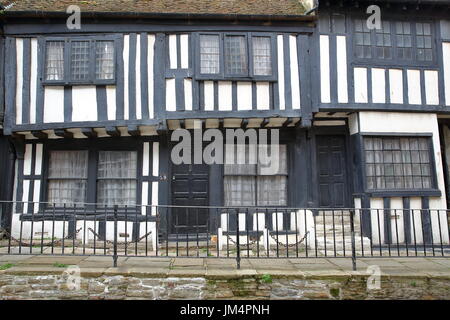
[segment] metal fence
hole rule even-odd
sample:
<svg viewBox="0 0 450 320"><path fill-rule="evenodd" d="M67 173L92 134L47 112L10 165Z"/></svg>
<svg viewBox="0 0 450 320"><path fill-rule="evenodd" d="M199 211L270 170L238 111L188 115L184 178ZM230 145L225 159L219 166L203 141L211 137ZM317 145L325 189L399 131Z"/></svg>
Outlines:
<svg viewBox="0 0 450 320"><path fill-rule="evenodd" d="M181 257L224 258L236 259L238 269L242 258L308 258L333 257L352 258L354 268L358 257L450 257L449 235L450 231L450 216L448 210L417 209L328 209L260 207L205 207L183 206L109 206L94 204L67 204L20 202L0 202L0 211L4 225L0 236L0 254L61 255L94 255L111 256L116 267L118 257Z"/></svg>

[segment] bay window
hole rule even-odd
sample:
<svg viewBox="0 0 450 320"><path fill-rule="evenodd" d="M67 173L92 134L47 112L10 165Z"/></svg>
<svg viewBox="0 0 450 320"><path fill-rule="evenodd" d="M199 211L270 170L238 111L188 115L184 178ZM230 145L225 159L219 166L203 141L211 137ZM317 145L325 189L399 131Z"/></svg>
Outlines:
<svg viewBox="0 0 450 320"><path fill-rule="evenodd" d="M431 137L372 137L366 136L363 141L364 143L364 149L366 180L366 188L369 190L427 190L436 189L435 176L431 143Z"/></svg>

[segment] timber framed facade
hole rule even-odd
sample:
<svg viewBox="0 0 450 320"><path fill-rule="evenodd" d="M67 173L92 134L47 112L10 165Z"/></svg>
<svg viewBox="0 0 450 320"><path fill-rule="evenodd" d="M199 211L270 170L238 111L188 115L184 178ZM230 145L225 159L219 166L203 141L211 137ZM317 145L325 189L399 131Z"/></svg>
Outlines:
<svg viewBox="0 0 450 320"><path fill-rule="evenodd" d="M24 201L2 223L7 228L23 215L45 213L45 206L31 204L75 200L81 203L110 203L117 194L132 205L184 205L220 207L229 205L274 206L289 208L356 208L365 210L361 223L364 237L383 243L387 238L373 239L372 226L376 223L370 209L446 209L449 191L450 131L450 20L442 12L449 12L449 1L421 1L419 13L417 1L391 1L374 1L381 6L384 31L367 30L360 21L367 19L365 1L343 1L335 6L326 1L280 1L301 6L298 13L274 12L251 15L237 12L231 16L221 13L192 12L192 19L181 13L135 12L136 20L131 13L87 12L80 30L67 30L64 10L49 12L43 10L44 20L27 8L28 1L5 10L1 45L4 91L0 95L5 108L3 130L5 148L11 149L10 160L1 160L0 165L15 163L14 177L4 178L2 200ZM172 131L179 129L236 129L279 130L286 170L272 177L227 173L223 165L177 166L170 161ZM382 222L385 233L390 233L392 218L407 226L415 212L392 216L387 210ZM435 222L430 220L424 228L423 243L434 236ZM190 230L188 218L185 222L165 221L178 230ZM121 163L126 160L126 169L102 169L106 162ZM204 217L210 221L221 220L212 211L204 210ZM251 193L248 199L233 196L240 190ZM69 195L56 191L55 182L70 191ZM74 173L69 177L56 172L69 167ZM278 203L265 198L274 189Z"/></svg>

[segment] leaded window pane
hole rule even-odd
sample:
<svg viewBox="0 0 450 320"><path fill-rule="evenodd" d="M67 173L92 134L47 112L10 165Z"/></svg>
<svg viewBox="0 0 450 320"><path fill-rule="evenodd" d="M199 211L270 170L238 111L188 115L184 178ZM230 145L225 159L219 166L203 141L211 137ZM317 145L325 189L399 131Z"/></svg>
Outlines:
<svg viewBox="0 0 450 320"><path fill-rule="evenodd" d="M88 151L51 151L49 159L48 176L48 202L57 206L72 205L76 203L81 206L86 200L86 196L88 172Z"/></svg>
<svg viewBox="0 0 450 320"><path fill-rule="evenodd" d="M97 196L97 203L104 205L136 205L137 175L137 152L131 151L99 151L98 167Z"/></svg>
<svg viewBox="0 0 450 320"><path fill-rule="evenodd" d="M371 45L371 31L367 27L366 20L358 19L354 21L355 32L354 37L355 35L355 54L357 58L372 58Z"/></svg>
<svg viewBox="0 0 450 320"><path fill-rule="evenodd" d="M432 52L432 44L431 25L428 23L416 23L416 32L417 54L417 59L420 61L432 61L433 57Z"/></svg>
<svg viewBox="0 0 450 320"><path fill-rule="evenodd" d="M407 60L412 60L412 45L411 24L408 22L396 22L396 29L397 51L397 58Z"/></svg>
<svg viewBox="0 0 450 320"><path fill-rule="evenodd" d="M205 74L218 74L220 71L220 40L218 35L200 35L200 73Z"/></svg>
<svg viewBox="0 0 450 320"><path fill-rule="evenodd" d="M366 137L364 141L367 184L367 189L407 189L418 188L420 189L432 187L432 176L430 151L428 146L429 138L421 137L402 138L398 137Z"/></svg>
<svg viewBox="0 0 450 320"><path fill-rule="evenodd" d="M271 51L271 41L270 37L252 37L253 49L253 63L254 75L268 76L272 74Z"/></svg>
<svg viewBox="0 0 450 320"><path fill-rule="evenodd" d="M96 41L96 79L103 80L114 80L114 41Z"/></svg>
<svg viewBox="0 0 450 320"><path fill-rule="evenodd" d="M48 41L46 44L46 75L45 79L52 81L59 81L64 80L64 41Z"/></svg>
<svg viewBox="0 0 450 320"><path fill-rule="evenodd" d="M90 41L73 41L71 49L71 74L72 80L79 81L85 80L89 80L89 63Z"/></svg>
<svg viewBox="0 0 450 320"><path fill-rule="evenodd" d="M386 21L384 21L382 25L382 29L376 30L376 54L377 58L384 59L391 59L392 55L391 50L392 50L391 35L390 23Z"/></svg>
<svg viewBox="0 0 450 320"><path fill-rule="evenodd" d="M246 42L246 36L225 36L224 46L225 56L225 73L229 75L248 75L247 47Z"/></svg>

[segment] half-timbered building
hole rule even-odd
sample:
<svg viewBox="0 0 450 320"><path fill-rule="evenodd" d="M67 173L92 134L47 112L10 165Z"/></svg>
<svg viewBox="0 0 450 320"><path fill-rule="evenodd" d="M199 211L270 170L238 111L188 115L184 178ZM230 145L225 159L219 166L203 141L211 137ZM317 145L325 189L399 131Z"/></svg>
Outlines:
<svg viewBox="0 0 450 320"><path fill-rule="evenodd" d="M447 205L450 131L447 120L450 114L450 38L449 1L345 1L255 0L129 1L99 0L91 2L21 0L10 4L3 14L2 62L4 85L3 101L5 109L3 133L13 147L7 147L15 155L2 157L16 159L14 168L1 187L9 186L4 199L24 202L13 207L5 223L16 225L27 215L37 215L49 209L44 203L150 206L141 213L156 216L157 206L191 206L201 208L191 217L181 210L159 221L167 233L187 233L217 225L226 228L223 218L205 207L237 207L291 208L314 209L361 208L361 241L386 242L393 237L393 221L409 231L397 236L396 241L433 241L433 236L442 236L448 244L448 229L436 234L440 220L415 217L423 223L420 234L410 231L415 216L424 214L411 209L445 209ZM280 164L277 171L262 175L258 167L229 167L219 164L175 164L171 162L172 132L178 129L277 129L280 133ZM373 3L381 8L381 29L368 28L366 8ZM292 229L297 220L297 212L280 220L276 209L270 226L283 230ZM81 25L77 28L68 28L66 7L77 3L81 9ZM381 209L381 232L375 237L372 229L380 225L380 215L373 214L372 209ZM143 232L138 223L129 222L135 238ZM246 219L245 228L256 229L257 219ZM393 214L388 209L403 209Z"/></svg>

